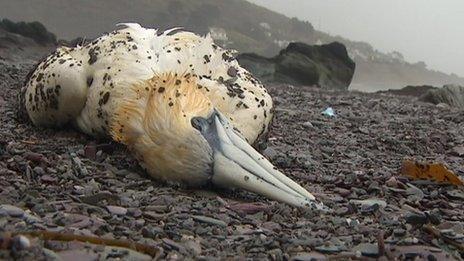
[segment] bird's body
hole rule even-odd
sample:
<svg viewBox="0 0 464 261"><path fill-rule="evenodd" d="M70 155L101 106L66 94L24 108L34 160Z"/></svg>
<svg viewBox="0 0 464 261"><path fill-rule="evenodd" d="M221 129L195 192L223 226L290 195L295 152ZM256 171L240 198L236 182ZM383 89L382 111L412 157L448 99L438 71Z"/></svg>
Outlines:
<svg viewBox="0 0 464 261"><path fill-rule="evenodd" d="M153 29L146 29L137 24L125 24L124 28L105 35L86 45L73 48L62 47L42 61L32 73L22 91L22 102L32 122L38 126L61 126L71 122L81 131L93 136L108 136L128 146L149 174L156 178L197 187L209 183L225 187L239 187L298 206L307 205L315 198L303 188L285 176L249 145L254 143L266 135L272 116L272 100L263 85L247 71L241 67L229 51L216 46L209 36L201 37L189 32L178 32L168 31L160 33Z"/></svg>
<svg viewBox="0 0 464 261"><path fill-rule="evenodd" d="M166 73L176 74L180 77L190 77L195 80L201 90L210 100L232 123L250 143L266 133L272 116L272 100L263 85L248 72L239 65L230 52L215 45L210 37L201 37L189 32L169 33L158 34L157 30L144 28L136 24L127 24L126 28L107 34L84 46L72 48L61 47L40 64L27 83L25 96L26 108L33 123L37 125L52 126L59 126L71 121L75 123L80 130L92 136L108 135L113 114L120 104L122 98L132 94L128 89L134 84L150 79L155 75Z"/></svg>

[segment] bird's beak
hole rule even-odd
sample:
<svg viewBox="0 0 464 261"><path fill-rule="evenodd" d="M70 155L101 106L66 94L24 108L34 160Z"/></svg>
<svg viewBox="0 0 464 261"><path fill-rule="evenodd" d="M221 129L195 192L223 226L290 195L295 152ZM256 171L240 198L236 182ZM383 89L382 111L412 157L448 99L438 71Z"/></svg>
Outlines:
<svg viewBox="0 0 464 261"><path fill-rule="evenodd" d="M313 206L319 209L323 208L323 204L315 202L315 197L302 187L282 173L274 166L262 155L246 142L233 128L228 121L219 111L216 110L208 119L197 117L192 119L192 125L200 131L213 149L214 153L214 163L212 181L215 185L228 188L232 187L239 188L256 193L275 200L299 207L309 207Z"/></svg>

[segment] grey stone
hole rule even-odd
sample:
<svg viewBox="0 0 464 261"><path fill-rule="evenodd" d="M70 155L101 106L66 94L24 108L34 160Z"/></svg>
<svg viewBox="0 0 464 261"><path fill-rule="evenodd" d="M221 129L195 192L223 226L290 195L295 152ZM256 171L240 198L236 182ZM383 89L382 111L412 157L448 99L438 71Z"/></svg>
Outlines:
<svg viewBox="0 0 464 261"><path fill-rule="evenodd" d="M107 210L112 214L116 215L123 216L127 214L127 209L123 207L117 206L106 206Z"/></svg>
<svg viewBox="0 0 464 261"><path fill-rule="evenodd" d="M25 212L20 208L12 205L4 204L5 205L0 205L0 212L4 212L10 216L13 217L21 217L23 216Z"/></svg>

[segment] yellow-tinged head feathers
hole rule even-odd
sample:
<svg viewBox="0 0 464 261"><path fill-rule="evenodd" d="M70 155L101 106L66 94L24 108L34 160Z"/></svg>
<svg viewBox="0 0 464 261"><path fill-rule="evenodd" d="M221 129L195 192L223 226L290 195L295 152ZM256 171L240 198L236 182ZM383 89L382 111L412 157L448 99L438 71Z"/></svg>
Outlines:
<svg viewBox="0 0 464 261"><path fill-rule="evenodd" d="M205 169L211 169L212 150L197 130L192 127L191 119L198 116L206 117L212 113L214 109L210 101L202 92L193 77L185 76L178 76L171 74L162 74L132 86L124 95L112 121L111 128L111 134L114 139L127 145L137 156L152 175L162 179L181 182L185 181L192 185L198 185L205 182L209 173L205 173ZM193 173L186 178L183 171ZM197 183L191 181L195 179L196 174Z"/></svg>
<svg viewBox="0 0 464 261"><path fill-rule="evenodd" d="M132 86L124 96L116 112L111 129L111 134L114 139L123 143L129 143L135 137L131 131L127 132L123 130L142 128L149 132L150 136L155 136L161 139L165 134L167 136L178 135L186 131L191 131L190 118L197 116L206 116L212 112L213 108L211 102L201 91L194 78L186 76L178 76L171 74L164 74L152 78L148 80Z"/></svg>

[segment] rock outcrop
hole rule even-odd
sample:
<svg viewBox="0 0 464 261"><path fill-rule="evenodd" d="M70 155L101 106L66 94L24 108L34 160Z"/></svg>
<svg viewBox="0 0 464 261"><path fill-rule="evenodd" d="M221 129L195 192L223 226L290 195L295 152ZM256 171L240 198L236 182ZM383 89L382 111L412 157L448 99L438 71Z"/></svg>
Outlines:
<svg viewBox="0 0 464 261"><path fill-rule="evenodd" d="M55 35L47 30L43 24L37 21L33 22L14 22L8 19L2 19L0 22L0 28L11 33L17 34L32 39L37 43L44 46L46 45L55 44L57 40Z"/></svg>
<svg viewBox="0 0 464 261"><path fill-rule="evenodd" d="M436 104L444 103L452 107L464 109L464 87L457 85L446 85L441 88L432 89L419 98L420 101L428 102Z"/></svg>
<svg viewBox="0 0 464 261"><path fill-rule="evenodd" d="M455 85L449 84L451 85L445 85L441 88L428 85L414 86L407 86L401 89L391 89L384 91L379 91L376 93L384 94L388 94L414 97L418 100L424 102L431 103L436 105L441 104L445 104L451 107L462 109L464 109L464 86Z"/></svg>
<svg viewBox="0 0 464 261"><path fill-rule="evenodd" d="M304 43L291 43L276 56L272 58L267 58L251 53L240 54L237 58L239 63L259 78L265 82L271 82L284 83L296 85L316 85L326 89L330 89L347 90L351 82L355 69L355 64L348 54L344 45L338 42L334 42L326 45L316 45L312 46Z"/></svg>
<svg viewBox="0 0 464 261"><path fill-rule="evenodd" d="M0 20L0 62L20 63L35 62L40 58L51 51L56 48L56 37L51 33L41 24L37 22L27 23L23 22L15 23L5 19Z"/></svg>
<svg viewBox="0 0 464 261"><path fill-rule="evenodd" d="M389 94L405 96L421 97L429 91L431 90L438 89L438 87L436 87L429 85L424 85L414 86L410 85L400 89L391 89L379 91L376 92L378 93L385 94Z"/></svg>

